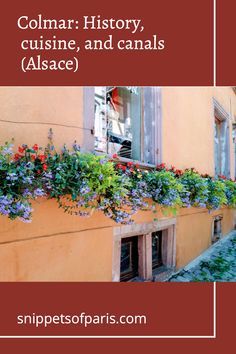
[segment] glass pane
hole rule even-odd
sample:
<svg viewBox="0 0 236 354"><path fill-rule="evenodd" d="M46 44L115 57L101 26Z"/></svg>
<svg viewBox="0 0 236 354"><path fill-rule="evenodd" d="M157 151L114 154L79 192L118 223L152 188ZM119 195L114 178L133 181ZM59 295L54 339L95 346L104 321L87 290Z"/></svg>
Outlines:
<svg viewBox="0 0 236 354"><path fill-rule="evenodd" d="M113 155L115 153L122 157L129 158L137 160L141 160L141 91L140 87L132 87L124 86L122 87L95 87L95 149L99 151Z"/></svg>
<svg viewBox="0 0 236 354"><path fill-rule="evenodd" d="M215 173L216 175L220 175L221 173L221 144L220 135L221 125L219 120L217 119L215 119L215 135L214 139L215 161Z"/></svg>
<svg viewBox="0 0 236 354"><path fill-rule="evenodd" d="M229 170L228 161L228 145L227 132L228 130L227 125L227 121L223 121L221 124L221 163L221 169L222 169L221 173L226 176L228 176L229 175L228 170Z"/></svg>
<svg viewBox="0 0 236 354"><path fill-rule="evenodd" d="M131 279L138 275L138 238L139 237L135 236L134 237L130 237L128 238L122 239L121 248L121 255L120 274L120 280L122 281L126 281Z"/></svg>
<svg viewBox="0 0 236 354"><path fill-rule="evenodd" d="M161 231L157 231L159 232L152 233L152 262L153 268L157 267L161 265L162 265L162 254L161 250L162 246L162 233Z"/></svg>
<svg viewBox="0 0 236 354"><path fill-rule="evenodd" d="M95 87L95 122L94 126L95 146L95 150L101 151L102 152L107 153L107 128L106 107L106 99L105 101L106 93L106 88L104 87Z"/></svg>
<svg viewBox="0 0 236 354"><path fill-rule="evenodd" d="M140 152L141 148L140 138L141 136L141 99L140 88L136 87L135 90L128 87L113 87L111 88L107 88L107 101L108 139L108 152L112 154L116 153L120 156L140 160L141 156Z"/></svg>
<svg viewBox="0 0 236 354"><path fill-rule="evenodd" d="M121 273L127 272L131 270L132 269L131 264L131 259L132 255L131 244L132 243L128 242L124 244L122 244L121 249Z"/></svg>

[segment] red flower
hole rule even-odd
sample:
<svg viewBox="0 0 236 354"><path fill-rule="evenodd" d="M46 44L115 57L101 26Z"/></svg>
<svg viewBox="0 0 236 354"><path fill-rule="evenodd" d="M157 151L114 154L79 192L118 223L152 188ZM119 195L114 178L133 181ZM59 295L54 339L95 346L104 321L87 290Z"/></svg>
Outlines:
<svg viewBox="0 0 236 354"><path fill-rule="evenodd" d="M30 158L31 156L32 161L35 161L36 158L35 155L31 155Z"/></svg>
<svg viewBox="0 0 236 354"><path fill-rule="evenodd" d="M164 163L162 163L158 165L155 167L158 169L165 169L166 168L166 164Z"/></svg>
<svg viewBox="0 0 236 354"><path fill-rule="evenodd" d="M217 176L221 179L222 179L226 180L227 178L227 177L223 175L222 175Z"/></svg>
<svg viewBox="0 0 236 354"><path fill-rule="evenodd" d="M117 154L113 154L112 158L117 159L118 157L118 155Z"/></svg>
<svg viewBox="0 0 236 354"><path fill-rule="evenodd" d="M45 164L43 164L42 167L45 172L48 168L49 167Z"/></svg>
<svg viewBox="0 0 236 354"><path fill-rule="evenodd" d="M178 169L176 171L175 169L175 174L179 176L183 174L183 171Z"/></svg>
<svg viewBox="0 0 236 354"><path fill-rule="evenodd" d="M135 164L132 162L128 162L127 165L129 167L133 166Z"/></svg>
<svg viewBox="0 0 236 354"><path fill-rule="evenodd" d="M23 147L18 147L18 151L21 153L22 153L26 150L26 146L21 146Z"/></svg>
<svg viewBox="0 0 236 354"><path fill-rule="evenodd" d="M118 168L124 171L126 170L126 166L120 164L116 166L118 167Z"/></svg>
<svg viewBox="0 0 236 354"><path fill-rule="evenodd" d="M133 170L135 169L131 168L129 170L131 173L135 171Z"/></svg>
<svg viewBox="0 0 236 354"><path fill-rule="evenodd" d="M38 151L39 148L37 144L34 144L33 149L34 151Z"/></svg>
<svg viewBox="0 0 236 354"><path fill-rule="evenodd" d="M42 163L45 161L46 157L45 155L39 155L38 157Z"/></svg>
<svg viewBox="0 0 236 354"><path fill-rule="evenodd" d="M14 159L17 160L21 158L23 156L17 153L14 155Z"/></svg>

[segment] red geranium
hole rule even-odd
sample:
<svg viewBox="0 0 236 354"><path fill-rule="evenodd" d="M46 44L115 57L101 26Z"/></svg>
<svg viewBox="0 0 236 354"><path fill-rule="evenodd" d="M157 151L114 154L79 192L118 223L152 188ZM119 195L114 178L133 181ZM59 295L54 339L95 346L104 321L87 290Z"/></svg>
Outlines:
<svg viewBox="0 0 236 354"><path fill-rule="evenodd" d="M45 155L39 155L38 157L42 163L45 161L46 157Z"/></svg>
<svg viewBox="0 0 236 354"><path fill-rule="evenodd" d="M165 169L166 168L166 164L164 163L160 163L162 164L158 164L156 167L157 170Z"/></svg>
<svg viewBox="0 0 236 354"><path fill-rule="evenodd" d="M18 151L21 153L22 153L26 150L26 146L21 146L23 147L18 147Z"/></svg>
<svg viewBox="0 0 236 354"><path fill-rule="evenodd" d="M17 160L21 158L23 156L17 153L14 155L14 159Z"/></svg>
<svg viewBox="0 0 236 354"><path fill-rule="evenodd" d="M34 151L38 151L39 148L37 144L34 144L33 149Z"/></svg>
<svg viewBox="0 0 236 354"><path fill-rule="evenodd" d="M175 172L175 174L179 176L183 174L183 171L179 169L176 169Z"/></svg>
<svg viewBox="0 0 236 354"><path fill-rule="evenodd" d="M126 170L126 166L120 164L116 166L118 167L118 168L124 171Z"/></svg>
<svg viewBox="0 0 236 354"><path fill-rule="evenodd" d="M132 162L128 162L127 165L129 167L133 166L135 164Z"/></svg>
<svg viewBox="0 0 236 354"><path fill-rule="evenodd" d="M117 159L118 157L118 155L117 154L113 154L112 158Z"/></svg>
<svg viewBox="0 0 236 354"><path fill-rule="evenodd" d="M227 178L227 177L223 175L222 175L217 176L221 179L222 179L226 180Z"/></svg>
<svg viewBox="0 0 236 354"><path fill-rule="evenodd" d="M45 164L43 164L42 167L45 172L48 168L49 167Z"/></svg>

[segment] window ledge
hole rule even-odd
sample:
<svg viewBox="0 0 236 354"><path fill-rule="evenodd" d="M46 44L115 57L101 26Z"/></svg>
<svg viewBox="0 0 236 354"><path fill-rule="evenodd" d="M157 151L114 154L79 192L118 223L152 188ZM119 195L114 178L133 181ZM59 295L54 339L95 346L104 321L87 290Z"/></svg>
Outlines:
<svg viewBox="0 0 236 354"><path fill-rule="evenodd" d="M111 156L113 155L109 155L104 152L98 151L100 150L95 150L94 153L99 156L104 155L108 157L111 160L115 162L118 162L118 160L120 164L125 164L129 162L133 162L134 164L138 164L140 168L145 168L151 170L155 169L156 167L156 165L148 163L147 163L137 160L130 159L118 156L118 157L119 158L115 159Z"/></svg>

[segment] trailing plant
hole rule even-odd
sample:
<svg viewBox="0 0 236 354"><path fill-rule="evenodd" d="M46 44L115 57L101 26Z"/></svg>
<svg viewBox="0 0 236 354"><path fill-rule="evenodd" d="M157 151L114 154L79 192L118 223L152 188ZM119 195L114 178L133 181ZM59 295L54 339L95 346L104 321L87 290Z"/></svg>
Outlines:
<svg viewBox="0 0 236 354"><path fill-rule="evenodd" d="M13 219L19 219L25 222L30 222L32 214L32 200L42 197L56 200L60 208L72 215L87 216L92 214L94 210L99 210L116 222L125 224L132 223L132 216L140 210L156 210L156 206L160 206L163 212L170 209L175 213L177 207L199 207L211 210L225 206L236 207L236 183L222 176L215 178L205 175L200 175L195 169L179 170L172 166L168 168L165 164L158 165L155 169L146 169L133 162L123 163L115 154L112 159L106 156L98 156L94 154L80 152L79 146L75 143L70 151L65 145L60 153L50 143L44 150L36 144L31 148L26 145L19 146L17 153L13 154L13 144L5 143L0 149L0 214Z"/></svg>
<svg viewBox="0 0 236 354"><path fill-rule="evenodd" d="M181 175L179 179L181 183L184 187L184 189L181 193L181 197L183 204L184 207L198 207L205 208L207 205L209 191L208 186L208 182L207 178L203 178L193 169L188 169L190 170L185 170L185 172Z"/></svg>
<svg viewBox="0 0 236 354"><path fill-rule="evenodd" d="M41 158L44 155L40 155L38 146L35 144L32 149L28 149L26 145L18 148L19 152L14 155L12 151L13 147L13 144L5 143L5 145L0 147L0 214L7 216L11 219L18 218L26 223L31 221L32 208L30 200L35 199L41 196L45 196L43 181L40 177L40 174L46 170L46 164L44 164L45 157Z"/></svg>
<svg viewBox="0 0 236 354"><path fill-rule="evenodd" d="M224 181L222 180L215 179L211 178L208 178L208 188L209 192L208 196L207 207L209 209L217 209L224 205L227 205L228 203L226 193L226 186ZM228 205L232 206L231 204Z"/></svg>
<svg viewBox="0 0 236 354"><path fill-rule="evenodd" d="M227 205L232 206L230 207L236 208L236 183L234 181L226 179L221 177L221 181L223 182L225 186L225 190L224 190L227 200Z"/></svg>

